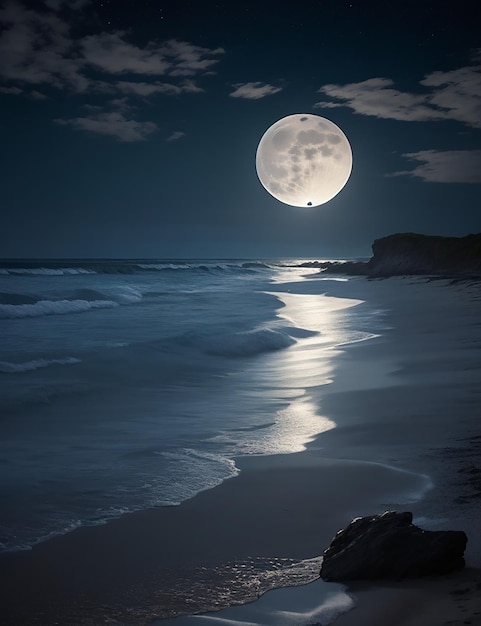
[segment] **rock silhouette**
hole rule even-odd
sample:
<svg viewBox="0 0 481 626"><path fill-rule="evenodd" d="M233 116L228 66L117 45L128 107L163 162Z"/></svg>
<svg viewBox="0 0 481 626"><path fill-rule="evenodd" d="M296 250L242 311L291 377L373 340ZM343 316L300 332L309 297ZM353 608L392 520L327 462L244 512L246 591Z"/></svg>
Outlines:
<svg viewBox="0 0 481 626"><path fill-rule="evenodd" d="M446 574L464 567L464 553L467 541L467 535L461 531L426 531L412 524L412 513L389 511L379 515L356 518L343 530L339 531L325 552L320 575L325 581L337 581L377 579L397 579Z"/></svg>
<svg viewBox="0 0 481 626"><path fill-rule="evenodd" d="M424 275L448 277L472 278L479 279L481 275L481 234L473 234L462 237L429 236L413 233L399 233L376 239L372 245L373 257L366 262L356 261L341 262L331 261L317 261L305 262L306 266L319 267L331 273L337 273L353 275L364 275L369 277L378 278L407 275Z"/></svg>

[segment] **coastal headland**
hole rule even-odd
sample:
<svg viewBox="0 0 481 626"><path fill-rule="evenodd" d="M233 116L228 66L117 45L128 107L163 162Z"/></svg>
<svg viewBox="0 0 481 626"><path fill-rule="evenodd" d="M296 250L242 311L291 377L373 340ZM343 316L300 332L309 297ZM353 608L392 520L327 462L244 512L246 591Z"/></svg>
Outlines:
<svg viewBox="0 0 481 626"><path fill-rule="evenodd" d="M362 275L372 277L385 277L407 275L426 275L469 278L481 278L481 234L473 234L462 237L454 237L432 236L413 233L401 233L391 235L375 240L372 246L373 256L366 262L352 261L339 263L333 262L313 262L330 273L343 273L353 275Z"/></svg>

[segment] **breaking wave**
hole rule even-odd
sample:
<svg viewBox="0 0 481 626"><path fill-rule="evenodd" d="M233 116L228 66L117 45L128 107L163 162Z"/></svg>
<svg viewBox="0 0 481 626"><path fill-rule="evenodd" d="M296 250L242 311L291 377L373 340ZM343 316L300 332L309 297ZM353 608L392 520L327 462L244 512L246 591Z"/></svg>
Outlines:
<svg viewBox="0 0 481 626"><path fill-rule="evenodd" d="M119 307L119 303L111 300L96 300L92 301L82 300L58 300L54 301L48 300L41 300L33 304L21 304L19 305L5 304L0 305L0 319L17 319L50 315L56 315L85 312L92 309Z"/></svg>
<svg viewBox="0 0 481 626"><path fill-rule="evenodd" d="M78 363L82 361L74 357L63 357L65 358L53 359L37 359L21 363L13 363L2 361L0 361L0 372L5 373L20 373L34 370L47 367L53 365L65 365Z"/></svg>
<svg viewBox="0 0 481 626"><path fill-rule="evenodd" d="M287 333L265 328L230 334L218 334L214 336L208 333L188 332L182 337L181 342L185 345L196 347L209 354L220 356L231 357L253 356L257 354L283 349L295 344L296 340Z"/></svg>
<svg viewBox="0 0 481 626"><path fill-rule="evenodd" d="M34 275L38 276L41 275L54 276L84 274L91 274L96 273L95 271L80 267L70 267L52 268L44 267L18 268L13 267L11 268L0 268L0 275Z"/></svg>
<svg viewBox="0 0 481 626"><path fill-rule="evenodd" d="M128 304L137 303L141 301L143 297L141 291L133 287L122 285L123 286L111 287L106 287L101 291L94 289L77 289L71 293L71 300L82 300L90 302L109 301L119 304Z"/></svg>
<svg viewBox="0 0 481 626"><path fill-rule="evenodd" d="M87 261L76 261L69 265L65 261L61 266L54 261L38 262L5 262L0 269L0 275L32 276L66 276L92 274L131 274L149 272L172 272L176 271L213 272L239 272L250 273L260 270L273 268L272 264L259 261L193 261L171 260L162 261L150 260L91 260Z"/></svg>
<svg viewBox="0 0 481 626"><path fill-rule="evenodd" d="M140 302L143 297L139 290L122 284L122 286L106 288L102 291L91 289L80 289L70 292L67 297L55 300L45 299L40 299L36 301L33 297L20 294L0 294L0 313L0 319L18 319L39 317L47 315L61 315L84 312L93 309L113 308L122 305L134 304Z"/></svg>

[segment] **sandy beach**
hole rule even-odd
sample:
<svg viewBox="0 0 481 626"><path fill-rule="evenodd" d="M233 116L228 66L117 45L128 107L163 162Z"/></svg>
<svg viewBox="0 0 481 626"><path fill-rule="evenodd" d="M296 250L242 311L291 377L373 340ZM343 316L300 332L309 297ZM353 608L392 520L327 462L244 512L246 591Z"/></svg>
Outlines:
<svg viewBox="0 0 481 626"><path fill-rule="evenodd" d="M424 626L434 624L481 624L481 544L479 533L481 506L479 477L481 444L477 422L480 405L478 385L480 344L479 317L480 294L478 284L450 284L446 281L429 282L425 279L398 279L389 281L397 286L395 291L386 288L386 281L370 281L371 296L389 308L389 332L381 338L350 346L337 362L337 375L322 404L325 414L336 421L338 427L322 434L309 446L304 458L342 450L343 458L378 459L380 463L425 474L432 482L421 498L407 503L401 498L376 507L369 494L364 494L373 514L386 509L411 510L419 527L435 530L447 529L466 530L469 539L466 554L466 569L448 576L424 578L406 581L368 582L349 585L333 599L323 595L326 584L319 580L303 587L271 591L257 602L204 616L179 619L171 622L180 626L202 624L313 625L333 623L337 626L383 626L388 623L401 626ZM356 514L364 514L361 506ZM353 484L351 493L358 492Z"/></svg>
<svg viewBox="0 0 481 626"><path fill-rule="evenodd" d="M478 284L404 279L361 281L350 292L353 297L368 297L387 313L386 322L390 329L382 337L352 345L335 358L334 382L319 394L320 411L337 426L315 438L303 453L236 459L241 474L179 505L125 515L102 526L85 527L34 546L33 550L0 556L2 622L6 625L35 624L140 624L171 616L168 601L177 594L171 582L184 576L201 589L208 580L220 608L237 603L236 588L250 589L253 603L206 615L154 622L158 624L323 624L334 621L337 626L397 624L406 626L481 623L481 558L479 478L481 442L478 423L481 400L479 388L479 351L481 347L480 297ZM355 516L379 513L387 509L413 510L415 523L427 529L463 529L469 537L465 570L442 579L345 586L317 581L321 555L335 533ZM270 587L291 586L262 594L266 589L256 583L256 571L268 560L277 564L277 574ZM211 573L217 571L230 575L231 584L218 590ZM205 607L186 602L185 613L201 612Z"/></svg>

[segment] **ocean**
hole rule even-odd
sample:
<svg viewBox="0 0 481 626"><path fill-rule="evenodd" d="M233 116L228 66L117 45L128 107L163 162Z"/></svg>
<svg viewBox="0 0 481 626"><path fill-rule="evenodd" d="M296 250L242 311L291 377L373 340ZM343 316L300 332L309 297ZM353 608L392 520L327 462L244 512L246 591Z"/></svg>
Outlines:
<svg viewBox="0 0 481 626"><path fill-rule="evenodd" d="M266 261L238 260L21 260L0 262L0 501L0 544L2 551L22 550L83 525L97 525L132 511L177 504L238 474L235 458L248 455L268 455L301 451L314 436L335 426L319 409L319 398L332 380L335 357L349 344L370 339L384 332L384 312L350 293L351 285L363 280L321 273L318 267L305 259Z"/></svg>

